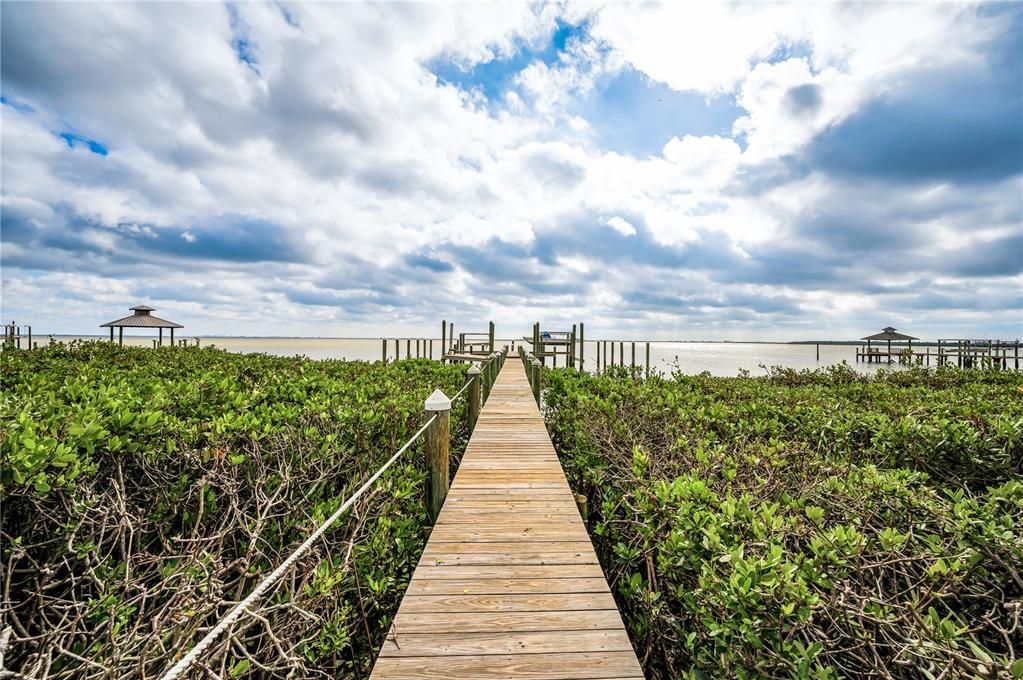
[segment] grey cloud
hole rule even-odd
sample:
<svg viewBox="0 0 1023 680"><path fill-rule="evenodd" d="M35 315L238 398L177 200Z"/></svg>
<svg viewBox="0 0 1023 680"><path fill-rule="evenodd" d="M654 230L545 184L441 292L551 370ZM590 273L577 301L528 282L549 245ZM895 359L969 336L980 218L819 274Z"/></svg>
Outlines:
<svg viewBox="0 0 1023 680"><path fill-rule="evenodd" d="M804 115L816 113L823 101L822 94L822 90L820 86L812 83L807 83L789 89L785 94L785 104L788 111L794 115Z"/></svg>

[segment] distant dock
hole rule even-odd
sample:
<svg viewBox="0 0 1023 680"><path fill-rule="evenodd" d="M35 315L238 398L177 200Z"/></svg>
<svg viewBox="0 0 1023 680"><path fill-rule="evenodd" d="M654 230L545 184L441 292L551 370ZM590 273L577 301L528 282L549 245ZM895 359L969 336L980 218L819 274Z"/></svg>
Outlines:
<svg viewBox="0 0 1023 680"><path fill-rule="evenodd" d="M922 363L929 367L933 358L934 365L955 365L961 368L981 368L1020 369L1020 341L1016 340L1011 341L992 339L938 339L936 348L926 347L923 352L919 347L883 348L864 346L856 348L856 362L879 363Z"/></svg>

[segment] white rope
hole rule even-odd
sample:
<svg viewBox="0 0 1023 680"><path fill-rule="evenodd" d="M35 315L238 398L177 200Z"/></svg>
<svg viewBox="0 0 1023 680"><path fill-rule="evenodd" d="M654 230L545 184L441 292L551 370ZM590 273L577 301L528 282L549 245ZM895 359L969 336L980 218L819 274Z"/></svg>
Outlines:
<svg viewBox="0 0 1023 680"><path fill-rule="evenodd" d="M245 599L240 602L183 657L162 676L162 680L175 680L194 663L197 658L225 632L251 606L275 583L282 578L286 572L325 532L411 445L439 416L435 414L380 468L335 512L324 522L283 562L252 591Z"/></svg>

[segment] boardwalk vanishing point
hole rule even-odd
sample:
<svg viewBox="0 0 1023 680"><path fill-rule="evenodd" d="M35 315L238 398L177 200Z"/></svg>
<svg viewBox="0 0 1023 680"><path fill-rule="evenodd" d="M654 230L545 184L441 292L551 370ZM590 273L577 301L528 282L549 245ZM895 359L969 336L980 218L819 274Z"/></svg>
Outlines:
<svg viewBox="0 0 1023 680"><path fill-rule="evenodd" d="M549 680L643 678L642 672L520 362L508 361L503 367L481 413L450 489L372 673L373 680L425 678L528 678Z"/></svg>

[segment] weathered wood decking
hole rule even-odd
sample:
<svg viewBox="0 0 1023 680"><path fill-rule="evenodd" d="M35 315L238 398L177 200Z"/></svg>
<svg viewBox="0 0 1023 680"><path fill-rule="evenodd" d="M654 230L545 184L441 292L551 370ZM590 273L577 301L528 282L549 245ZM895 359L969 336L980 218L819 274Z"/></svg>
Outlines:
<svg viewBox="0 0 1023 680"><path fill-rule="evenodd" d="M522 365L516 359L507 361L480 416L442 510L371 675L376 680L404 678L494 678L583 679L643 678L639 665L529 387Z"/></svg>

